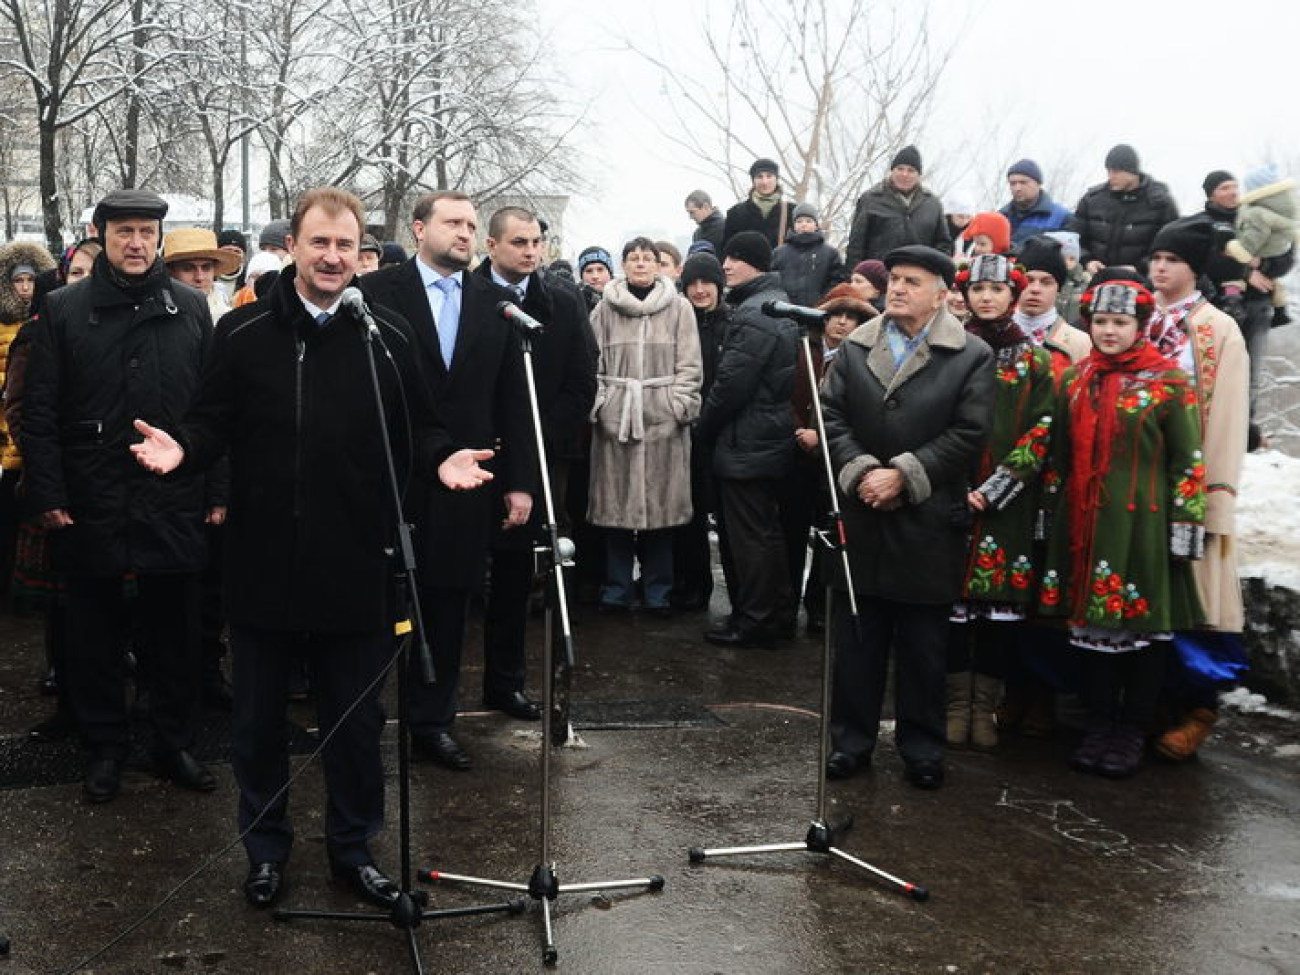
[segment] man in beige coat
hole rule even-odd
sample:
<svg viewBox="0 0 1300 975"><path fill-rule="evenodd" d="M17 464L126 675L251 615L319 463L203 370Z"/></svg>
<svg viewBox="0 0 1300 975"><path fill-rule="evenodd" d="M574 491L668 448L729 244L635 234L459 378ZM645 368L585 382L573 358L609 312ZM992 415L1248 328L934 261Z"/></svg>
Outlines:
<svg viewBox="0 0 1300 975"><path fill-rule="evenodd" d="M1243 629L1243 606L1237 571L1235 508L1249 420L1249 362L1244 340L1232 317L1212 306L1196 288L1197 278L1212 254L1213 223L1202 214L1170 222L1160 230L1153 241L1149 269L1158 305L1150 324L1152 338L1166 355L1194 379L1201 412L1207 493L1205 556L1192 565L1208 628L1238 635ZM1197 700L1184 701L1181 719L1158 739L1156 747L1166 757L1177 760L1191 757L1208 735L1216 717L1216 696L1208 690Z"/></svg>
<svg viewBox="0 0 1300 975"><path fill-rule="evenodd" d="M690 425L699 412L702 371L700 346L693 308L668 279L658 273L658 247L646 237L636 237L623 247L623 276L607 284L590 319L600 352L597 395L593 409L588 521L606 529L606 578L601 594L601 608L626 611L634 606L633 563L638 556L641 562L642 606L649 611L667 615L673 574L671 533L665 530L689 522L692 515L690 488Z"/></svg>

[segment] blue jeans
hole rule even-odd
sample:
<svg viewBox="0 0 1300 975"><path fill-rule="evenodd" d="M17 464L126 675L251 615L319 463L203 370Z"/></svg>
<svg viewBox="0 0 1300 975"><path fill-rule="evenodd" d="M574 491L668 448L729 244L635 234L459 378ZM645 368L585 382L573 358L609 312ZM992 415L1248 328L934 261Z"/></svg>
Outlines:
<svg viewBox="0 0 1300 975"><path fill-rule="evenodd" d="M641 567L642 593L644 604L647 608L663 608L669 606L669 595L673 580L673 554L671 529L661 529L641 531L607 528L605 532L606 544L606 576L601 595L602 605L630 607L635 601L634 564L639 552Z"/></svg>

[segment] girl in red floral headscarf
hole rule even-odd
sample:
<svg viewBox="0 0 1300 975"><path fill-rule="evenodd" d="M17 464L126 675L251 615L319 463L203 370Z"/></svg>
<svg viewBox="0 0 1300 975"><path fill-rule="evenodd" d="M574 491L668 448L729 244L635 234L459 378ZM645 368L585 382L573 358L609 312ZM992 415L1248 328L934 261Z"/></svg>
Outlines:
<svg viewBox="0 0 1300 975"><path fill-rule="evenodd" d="M1086 651L1083 692L1089 721L1083 742L1070 758L1073 768L1119 778L1133 774L1139 766L1161 684L1171 631L1195 628L1203 618L1188 560L1200 558L1206 504L1199 415L1194 385L1147 340L1146 328L1154 303L1153 296L1130 269L1100 271L1083 297L1081 310L1095 344L1090 356L1064 374L1053 425L1053 466L1063 479L1052 491L1055 499L1047 557L1038 599L1039 613L1068 619L1072 643Z"/></svg>

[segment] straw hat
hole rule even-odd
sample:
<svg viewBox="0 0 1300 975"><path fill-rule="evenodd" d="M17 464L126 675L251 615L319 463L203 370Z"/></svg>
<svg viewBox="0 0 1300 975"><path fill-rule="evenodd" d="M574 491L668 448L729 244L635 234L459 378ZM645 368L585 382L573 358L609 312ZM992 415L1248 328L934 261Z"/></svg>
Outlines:
<svg viewBox="0 0 1300 975"><path fill-rule="evenodd" d="M218 276L236 272L242 264L240 256L230 251L219 249L215 232L202 228L189 227L171 230L166 233L163 240L163 260L168 264L185 260L196 260L205 259L215 261Z"/></svg>

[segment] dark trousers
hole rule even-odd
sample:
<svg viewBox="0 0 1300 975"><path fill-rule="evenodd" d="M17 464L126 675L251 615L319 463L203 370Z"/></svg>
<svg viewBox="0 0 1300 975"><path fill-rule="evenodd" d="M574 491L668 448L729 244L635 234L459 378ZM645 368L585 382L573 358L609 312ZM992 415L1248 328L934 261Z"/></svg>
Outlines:
<svg viewBox="0 0 1300 975"><path fill-rule="evenodd" d="M191 746L199 696L199 583L197 573L143 574L134 579L134 595L130 594L122 577L68 577L66 603L66 673L58 676L67 683L69 702L87 748L97 757L124 759L130 750L130 713L126 702L124 648L133 632L142 650L141 665L147 667L148 713L155 751L174 751Z"/></svg>
<svg viewBox="0 0 1300 975"><path fill-rule="evenodd" d="M287 813L288 793L277 796L289 777L285 706L291 667L301 653L309 663L321 736L331 733L349 707L385 667L395 650L393 635L388 631L364 634L314 634L232 625L230 629L233 673L232 766L239 787L238 826L244 832L264 808L268 811L243 840L250 862L287 861L293 841L293 830ZM380 747L384 716L379 699L383 681L378 681L339 729L321 755L327 795L326 830L328 856L340 863L353 866L372 862L366 843L383 827L384 786Z"/></svg>
<svg viewBox="0 0 1300 975"><path fill-rule="evenodd" d="M747 480L720 479L718 484L732 562L732 624L741 630L770 629L789 618L793 611L789 571L779 509L779 482L767 479Z"/></svg>
<svg viewBox="0 0 1300 975"><path fill-rule="evenodd" d="M535 556L531 549L511 550L497 548L492 552L489 591L484 617L484 657L483 698L505 697L524 690L526 675L526 644L528 611L534 576Z"/></svg>
<svg viewBox="0 0 1300 975"><path fill-rule="evenodd" d="M978 618L962 623L952 623L950 628L946 670L950 673L973 672L1000 680L1006 680L1010 664L1016 655L1018 631L1023 624L1019 621L993 621Z"/></svg>
<svg viewBox="0 0 1300 975"><path fill-rule="evenodd" d="M1164 682L1169 644L1159 640L1145 648L1123 653L1085 652L1083 694L1090 724L1097 726L1116 724L1129 729L1144 732L1152 730L1159 696Z"/></svg>
<svg viewBox="0 0 1300 975"><path fill-rule="evenodd" d="M824 602L824 595L814 595L811 589L807 596L804 591L804 574L808 559L810 527L819 522L822 492L819 487L820 468L814 468L801 457L790 476L779 482L780 496L779 500L781 527L784 539L787 570L789 575L792 597L788 615L792 622L801 601L820 608Z"/></svg>
<svg viewBox="0 0 1300 975"><path fill-rule="evenodd" d="M435 683L426 685L421 674L418 655L411 654L408 698L411 730L414 734L432 734L450 730L456 716L462 654L470 594L468 590L420 586L420 599L425 633L429 644L435 672Z"/></svg>
<svg viewBox="0 0 1300 975"><path fill-rule="evenodd" d="M876 746L890 655L894 655L896 746L907 764L939 762L943 757L945 734L945 663L951 605L909 604L858 595L861 639L855 634L846 593L835 592L833 601L835 656L831 724L832 748L860 758L869 757Z"/></svg>
<svg viewBox="0 0 1300 975"><path fill-rule="evenodd" d="M223 684L222 661L226 649L222 638L225 625L222 590L224 535L224 526L208 525L205 530L207 541L208 561L201 577L200 643L201 647L201 686L205 688L218 687Z"/></svg>

